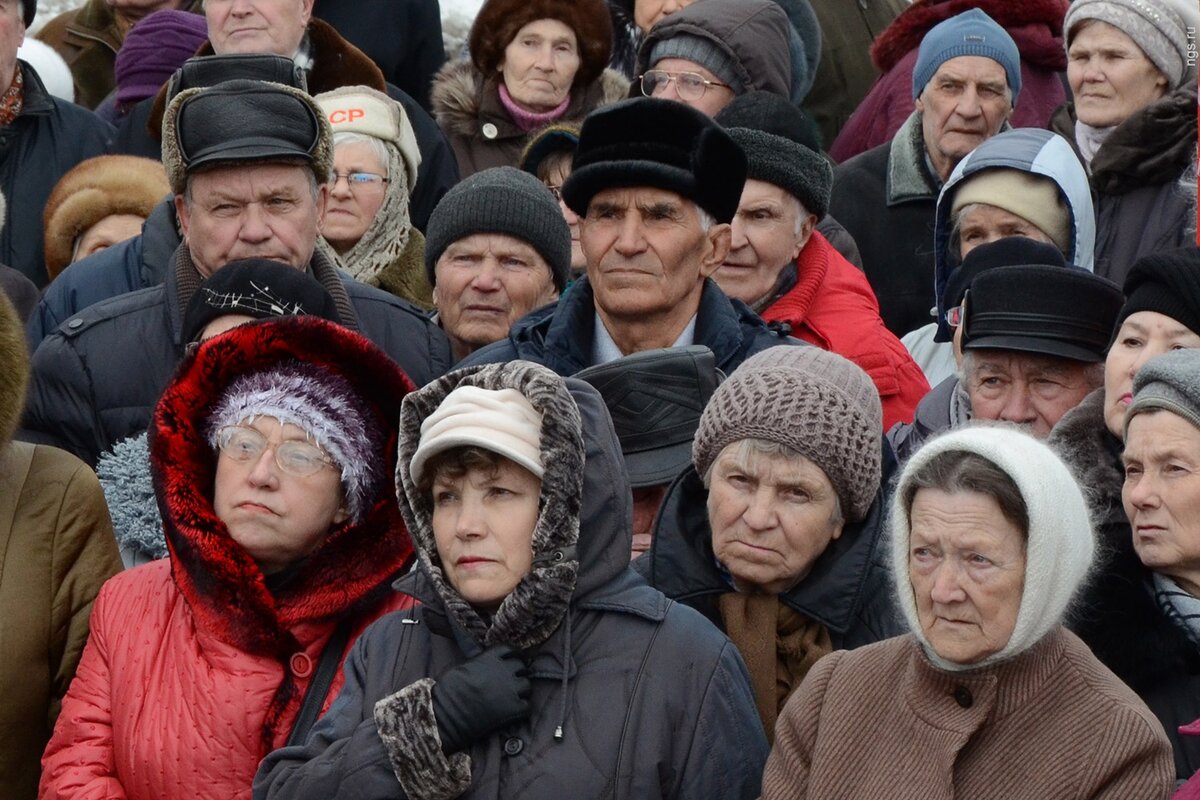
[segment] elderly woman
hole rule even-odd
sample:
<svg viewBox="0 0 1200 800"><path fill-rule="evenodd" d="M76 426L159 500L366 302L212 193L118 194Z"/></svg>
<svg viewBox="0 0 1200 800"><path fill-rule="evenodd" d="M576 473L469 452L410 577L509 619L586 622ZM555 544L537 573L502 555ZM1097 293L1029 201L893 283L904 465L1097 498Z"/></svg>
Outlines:
<svg viewBox="0 0 1200 800"><path fill-rule="evenodd" d="M528 800L599 794L615 798L756 798L767 744L754 714L744 666L727 639L687 607L670 603L629 570L630 496L620 448L601 398L592 387L528 362L518 361L456 370L406 398L401 415L399 485L404 511L418 551L418 568L396 586L421 602L413 610L389 616L363 634L347 662L347 682L335 706L303 745L272 753L255 780L255 798L521 798Z"/></svg>
<svg viewBox="0 0 1200 800"><path fill-rule="evenodd" d="M596 108L623 98L628 88L627 79L607 67L612 44L611 20L606 0L487 0L473 23L469 40L470 61L450 62L435 78L431 95L434 116L454 149L461 178L494 166L516 166L529 134L556 121L579 120Z"/></svg>
<svg viewBox="0 0 1200 800"><path fill-rule="evenodd" d="M775 716L818 658L833 650L865 645L901 632L887 589L886 569L876 558L882 531L883 479L880 400L871 379L848 359L815 347L773 347L747 360L715 391L702 416L693 447L693 465L671 485L659 516L650 553L634 564L650 583L672 598L695 608L728 633L748 665L760 719L768 736L775 732Z"/></svg>
<svg viewBox="0 0 1200 800"><path fill-rule="evenodd" d="M289 741L301 739L344 680L339 665L349 642L371 621L410 602L388 588L411 561L411 545L387 476L394 462L400 400L413 385L384 353L359 335L314 316L246 324L205 342L185 360L158 404L150 436L152 466L170 557L122 573L104 585L91 616L91 635L44 758L39 798L121 797L130 800L248 797L254 771L264 755Z"/></svg>
<svg viewBox="0 0 1200 800"><path fill-rule="evenodd" d="M1165 798L1174 784L1167 739L1153 714L1060 623L1071 600L1088 573L1095 547L1082 491L1051 449L1016 429L972 428L950 433L927 444L904 466L891 505L891 554L897 598L910 633L854 651L834 653L817 664L782 713L763 781L763 798L973 798Z"/></svg>
<svg viewBox="0 0 1200 800"><path fill-rule="evenodd" d="M1074 100L1057 110L1049 126L1074 144L1089 173L1097 198L1096 272L1119 283L1137 258L1153 252L1186 244L1192 211L1176 183L1191 163L1197 145L1197 92L1194 48L1195 32L1200 25L1200 8L1190 0L1075 0L1064 21L1068 59L1067 76Z"/></svg>
<svg viewBox="0 0 1200 800"><path fill-rule="evenodd" d="M378 287L429 310L433 307L432 290L424 271L424 237L411 223L409 211L411 194L421 159L414 131L402 106L385 94L364 86L350 86L317 95L314 99L330 121L333 132L333 175L321 234L338 266L360 281Z"/></svg>

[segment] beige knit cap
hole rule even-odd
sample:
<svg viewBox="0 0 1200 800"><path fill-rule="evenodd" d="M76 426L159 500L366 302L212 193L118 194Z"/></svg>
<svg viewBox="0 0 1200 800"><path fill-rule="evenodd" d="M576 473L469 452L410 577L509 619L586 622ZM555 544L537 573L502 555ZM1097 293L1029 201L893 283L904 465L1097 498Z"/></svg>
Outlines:
<svg viewBox="0 0 1200 800"><path fill-rule="evenodd" d="M421 157L415 133L408 117L399 103L383 93L365 86L347 86L316 95L313 99L325 114L335 135L339 133L357 133L370 136L395 145L401 153L410 190L415 186Z"/></svg>
<svg viewBox="0 0 1200 800"><path fill-rule="evenodd" d="M693 464L703 477L726 445L746 439L758 439L778 443L798 452L823 470L841 499L847 520L855 523L865 517L881 486L882 412L878 391L868 375L850 360L814 346L783 346L772 347L746 360L717 389L702 415L693 445Z"/></svg>
<svg viewBox="0 0 1200 800"><path fill-rule="evenodd" d="M462 385L450 392L434 412L422 422L420 441L410 463L411 478L416 485L421 483L425 466L431 457L455 447L474 446L497 453L524 467L540 479L544 473L541 455L541 438L542 416L522 393L513 388L493 390L470 385Z"/></svg>
<svg viewBox="0 0 1200 800"><path fill-rule="evenodd" d="M995 168L981 171L964 179L954 194L951 209L951 219L963 208L976 203L990 205L1007 211L1026 220L1047 235L1062 253L1070 252L1072 244L1071 216L1055 182L1046 177L1008 168Z"/></svg>

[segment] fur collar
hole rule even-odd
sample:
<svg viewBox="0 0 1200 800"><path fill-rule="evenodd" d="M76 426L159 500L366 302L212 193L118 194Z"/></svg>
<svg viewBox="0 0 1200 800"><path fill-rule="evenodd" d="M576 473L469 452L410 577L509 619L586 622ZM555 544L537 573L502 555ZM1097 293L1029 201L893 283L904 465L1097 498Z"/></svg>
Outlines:
<svg viewBox="0 0 1200 800"><path fill-rule="evenodd" d="M448 62L434 78L431 94L431 103L434 115L440 127L449 134L455 134L469 138L479 136L484 122L492 122L499 130L498 138L520 137L525 135L511 120L499 101L495 81L487 81L468 59ZM578 121L595 109L624 99L629 91L629 82L624 76L612 69L605 69L598 80L581 92L576 88L572 90L572 100L560 121Z"/></svg>
<svg viewBox="0 0 1200 800"><path fill-rule="evenodd" d="M161 518L154 494L147 437L144 432L117 443L98 458L96 472L105 496L117 542L127 566L167 557L168 553Z"/></svg>
<svg viewBox="0 0 1200 800"><path fill-rule="evenodd" d="M1022 62L1053 71L1063 71L1067 65L1062 37L1062 25L1070 0L917 0L895 19L877 38L871 49L871 58L880 72L887 73L909 52L919 47L922 38L935 25L972 8L980 8L1010 33L1020 50Z"/></svg>
<svg viewBox="0 0 1200 800"><path fill-rule="evenodd" d="M920 112L914 110L893 137L890 147L887 169L887 205L891 206L914 200L936 199L940 188L938 179L931 173L926 157Z"/></svg>
<svg viewBox="0 0 1200 800"><path fill-rule="evenodd" d="M1104 421L1104 388L1093 391L1076 407L1063 416L1051 432L1048 442L1060 455L1070 468L1088 498L1094 524L1121 522L1125 519L1120 499L1124 476L1120 462L1113 455L1121 446L1108 430Z"/></svg>

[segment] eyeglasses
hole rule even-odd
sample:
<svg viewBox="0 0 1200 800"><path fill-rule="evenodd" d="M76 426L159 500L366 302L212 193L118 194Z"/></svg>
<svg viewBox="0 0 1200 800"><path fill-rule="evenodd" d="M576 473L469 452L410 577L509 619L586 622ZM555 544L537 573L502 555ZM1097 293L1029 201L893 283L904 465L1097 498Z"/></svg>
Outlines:
<svg viewBox="0 0 1200 800"><path fill-rule="evenodd" d="M545 185L557 202L563 202L562 185L553 185L547 184Z"/></svg>
<svg viewBox="0 0 1200 800"><path fill-rule="evenodd" d="M732 88L726 84L708 80L698 73L690 72L679 72L673 73L662 70L649 70L639 77L642 94L649 97L661 94L671 82L675 82L676 92L680 99L690 101L697 101L703 97L708 88L714 86L726 88Z"/></svg>
<svg viewBox="0 0 1200 800"><path fill-rule="evenodd" d="M365 172L360 172L338 173L334 172L329 185L334 186L343 178L347 180L348 187L352 190L360 187L375 186L389 183L389 179L377 173Z"/></svg>
<svg viewBox="0 0 1200 800"><path fill-rule="evenodd" d="M947 324L952 328L957 328L962 325L965 318L966 308L966 301L969 290L964 295L963 300L960 304L947 310L946 314Z"/></svg>
<svg viewBox="0 0 1200 800"><path fill-rule="evenodd" d="M291 440L272 445L264 435L255 429L244 425L232 425L221 428L217 435L217 444L222 454L238 463L257 462L268 448L273 449L275 464L285 473L299 477L311 476L326 466L334 467L335 463L319 446L305 441Z"/></svg>

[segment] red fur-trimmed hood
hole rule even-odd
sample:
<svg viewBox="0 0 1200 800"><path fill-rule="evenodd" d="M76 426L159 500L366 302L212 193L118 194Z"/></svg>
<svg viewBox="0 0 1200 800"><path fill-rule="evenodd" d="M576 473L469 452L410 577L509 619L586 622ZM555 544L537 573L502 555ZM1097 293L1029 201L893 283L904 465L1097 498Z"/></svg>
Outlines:
<svg viewBox="0 0 1200 800"><path fill-rule="evenodd" d="M205 436L209 412L234 378L292 358L316 364L343 375L360 394L386 434L386 441L374 442L374 456L387 476L395 473L400 402L415 385L380 349L358 334L316 317L292 317L242 326L203 344L196 353L185 359L156 407L149 438L153 477L171 559L172 575L202 629L246 651L283 660L299 648L291 632L299 623L329 621L379 601L412 558L413 548L389 481L382 481L360 523L344 523L272 594L256 562L231 537L211 506L216 457Z"/></svg>
<svg viewBox="0 0 1200 800"><path fill-rule="evenodd" d="M1071 0L917 0L901 13L876 39L871 49L872 60L881 73L889 72L909 51L917 48L925 34L937 24L969 9L978 8L985 12L1010 34L1017 45L1023 62L1052 71L1061 71L1067 67L1062 32L1062 24Z"/></svg>

